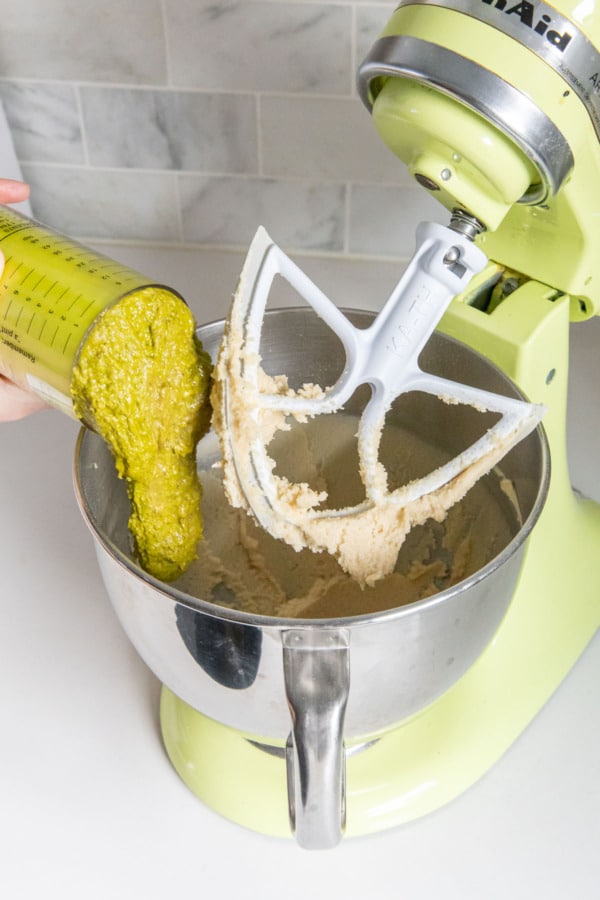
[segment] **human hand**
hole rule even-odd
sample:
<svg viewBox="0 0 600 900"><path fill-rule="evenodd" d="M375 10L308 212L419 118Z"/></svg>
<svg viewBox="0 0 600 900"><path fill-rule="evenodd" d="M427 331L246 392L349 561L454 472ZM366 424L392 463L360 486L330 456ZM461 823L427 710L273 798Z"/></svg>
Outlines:
<svg viewBox="0 0 600 900"><path fill-rule="evenodd" d="M2 375L0 375L0 422L15 421L48 406L37 395L29 391L19 387Z"/></svg>
<svg viewBox="0 0 600 900"><path fill-rule="evenodd" d="M23 182L11 179L6 179L0 178L0 204L6 204L17 203L28 199L30 191L29 186Z"/></svg>
<svg viewBox="0 0 600 900"><path fill-rule="evenodd" d="M17 386L0 374L0 422L17 420L46 406L46 404L36 395ZM29 195L29 186L22 182L10 179L0 179L0 204L16 203L26 200ZM4 258L0 251L0 272L4 265Z"/></svg>

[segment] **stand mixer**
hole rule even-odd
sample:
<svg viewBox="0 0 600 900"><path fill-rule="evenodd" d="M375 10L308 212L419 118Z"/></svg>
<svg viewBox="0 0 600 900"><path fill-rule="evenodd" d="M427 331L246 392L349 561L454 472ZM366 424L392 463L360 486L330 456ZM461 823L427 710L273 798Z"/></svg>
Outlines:
<svg viewBox="0 0 600 900"><path fill-rule="evenodd" d="M277 635L246 622L238 649L244 661L256 657L282 667L294 729L302 728L302 701L291 688L318 682L332 684L318 728L321 742L311 748L318 761L298 758L297 747L267 731L259 732L245 706L245 688L264 688L256 671L237 667L217 701L197 704L191 682L175 660L182 639L195 647L231 637L241 619L233 614L225 629L211 609L203 611L202 635L188 598L140 576L134 588L124 576L124 559L97 526L105 486L98 480L100 448L88 432L79 442L77 479L81 505L99 541L97 549L107 587L127 633L164 684L160 720L167 752L181 777L202 800L233 821L270 835L290 836L289 813L301 846L330 847L342 836L364 834L404 823L440 807L476 782L514 742L563 679L597 629L600 618L600 570L592 564L600 542L600 507L571 490L566 451L566 419L569 323L600 312L596 211L600 203L600 104L594 87L600 83L600 34L585 5L509 4L502 0L450 0L442 5L410 0L399 7L359 70L360 93L382 138L424 188L434 194L448 210L462 209L485 229L477 239L491 262L446 312L440 331L485 355L533 401L546 404L545 426L553 470L543 512L539 493L530 505L531 535L510 570L498 570L509 596L480 628L482 645L472 649L465 667L448 687L406 707L385 727L378 719L346 740L345 768L328 759L332 744L340 739L348 687L348 655L360 652L354 632L328 623L317 629L282 621ZM303 767L330 768L329 786L336 796L325 813L310 804L320 799L285 785L303 778ZM384 617L374 641L385 657L385 630L393 627ZM238 705L235 718L219 711L230 700ZM461 613L474 610L469 600Z"/></svg>

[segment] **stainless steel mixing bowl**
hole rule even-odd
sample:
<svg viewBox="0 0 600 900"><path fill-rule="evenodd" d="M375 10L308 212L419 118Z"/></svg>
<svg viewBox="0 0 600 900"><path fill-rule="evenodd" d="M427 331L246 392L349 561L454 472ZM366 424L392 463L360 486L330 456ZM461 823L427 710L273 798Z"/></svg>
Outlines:
<svg viewBox="0 0 600 900"><path fill-rule="evenodd" d="M325 847L337 843L344 828L344 739L366 738L401 722L445 692L476 660L493 637L511 601L528 536L543 507L549 480L549 456L543 431L539 428L502 460L502 475L511 481L521 517L513 516L512 537L501 551L463 581L424 600L373 614L347 618L303 620L256 616L183 593L174 586L158 582L141 570L131 555L127 522L129 510L123 483L116 476L110 453L96 434L82 429L76 452L75 481L80 508L91 530L105 586L125 631L145 662L172 692L206 716L258 738L288 741L289 802L292 828L302 847ZM331 384L344 362L338 339L311 313L296 308L269 313L265 324L264 365L268 372L288 372L291 383L310 377L321 384ZM479 427L474 410L440 403L420 395L405 399L391 412L427 441L454 455ZM517 389L502 373L475 352L446 337L435 335L425 350L423 365L434 372L497 392L520 396ZM215 356L222 333L222 322L198 329L205 348ZM366 326L372 319L372 313L351 313L356 324Z"/></svg>

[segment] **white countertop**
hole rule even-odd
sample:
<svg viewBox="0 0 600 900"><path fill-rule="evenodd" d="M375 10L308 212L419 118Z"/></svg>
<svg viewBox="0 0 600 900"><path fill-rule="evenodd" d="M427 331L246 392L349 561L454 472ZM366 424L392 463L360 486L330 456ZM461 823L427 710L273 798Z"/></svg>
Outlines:
<svg viewBox="0 0 600 900"><path fill-rule="evenodd" d="M0 567L1 575L0 684L0 895L8 900L54 896L67 900L152 900L191 897L216 898L395 897L473 900L596 899L600 877L600 639L597 635L566 680L515 745L481 781L450 805L423 819L373 837L348 840L331 852L301 852L292 842L263 837L222 820L191 795L170 766L161 743L158 722L159 684L124 637L101 583L90 538L73 496L71 470L77 426L61 414L49 411L0 429ZM600 454L600 321L574 328L569 443L574 484L600 500L600 475L594 465ZM189 299L198 283L198 295L214 292L212 304L195 312L201 322L223 313L239 266L234 254L193 255L110 247L112 254L181 289ZM376 291L393 270L389 263L375 273ZM222 282L231 280L223 297ZM348 282L362 284L360 274Z"/></svg>

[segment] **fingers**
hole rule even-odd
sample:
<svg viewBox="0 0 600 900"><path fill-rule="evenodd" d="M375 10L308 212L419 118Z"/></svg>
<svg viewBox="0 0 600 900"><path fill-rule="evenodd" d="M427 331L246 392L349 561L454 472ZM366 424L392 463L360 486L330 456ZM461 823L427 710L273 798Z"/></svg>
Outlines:
<svg viewBox="0 0 600 900"><path fill-rule="evenodd" d="M0 178L0 203L8 204L13 203L17 203L28 199L30 191L29 186L23 182L11 179L6 179Z"/></svg>
<svg viewBox="0 0 600 900"><path fill-rule="evenodd" d="M19 387L0 375L0 422L16 421L36 411L46 408L46 404L36 395Z"/></svg>

